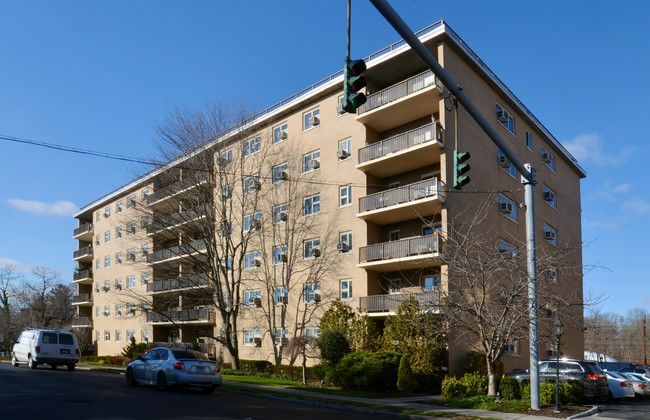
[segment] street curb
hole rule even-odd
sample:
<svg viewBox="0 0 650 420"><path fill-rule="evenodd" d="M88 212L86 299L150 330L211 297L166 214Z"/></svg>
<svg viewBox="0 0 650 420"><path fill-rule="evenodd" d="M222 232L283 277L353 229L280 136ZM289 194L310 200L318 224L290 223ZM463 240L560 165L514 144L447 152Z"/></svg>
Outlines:
<svg viewBox="0 0 650 420"><path fill-rule="evenodd" d="M598 406L592 406L592 408L582 413L576 414L572 416L568 417L568 419L573 419L591 416L600 413L600 410Z"/></svg>

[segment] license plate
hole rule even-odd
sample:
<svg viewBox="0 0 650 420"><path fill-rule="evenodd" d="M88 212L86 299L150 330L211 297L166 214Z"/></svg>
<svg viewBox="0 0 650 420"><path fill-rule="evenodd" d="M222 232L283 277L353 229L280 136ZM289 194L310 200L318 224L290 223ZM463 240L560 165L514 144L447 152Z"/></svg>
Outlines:
<svg viewBox="0 0 650 420"><path fill-rule="evenodd" d="M70 349L61 349L60 352L60 354L70 354Z"/></svg>
<svg viewBox="0 0 650 420"><path fill-rule="evenodd" d="M202 366L195 366L194 369L197 372L207 372L209 370L208 367Z"/></svg>

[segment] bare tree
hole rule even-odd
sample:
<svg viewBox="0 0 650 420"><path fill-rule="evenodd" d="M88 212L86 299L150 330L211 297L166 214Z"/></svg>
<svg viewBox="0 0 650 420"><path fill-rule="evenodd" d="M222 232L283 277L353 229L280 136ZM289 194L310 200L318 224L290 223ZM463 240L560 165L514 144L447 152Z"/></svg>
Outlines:
<svg viewBox="0 0 650 420"><path fill-rule="evenodd" d="M0 330L2 337L2 341L0 344L3 349L9 349L11 346L11 339L14 338L15 332L13 327L12 312L13 306L11 302L13 290L17 282L22 280L22 275L16 272L14 267L10 265L0 268Z"/></svg>
<svg viewBox="0 0 650 420"><path fill-rule="evenodd" d="M71 287L61 284L61 273L49 267L39 266L32 269L32 274L37 280L30 282L24 282L16 294L19 305L18 323L20 327L28 326L51 327L65 327L70 325L74 314L74 309L72 305L72 298L73 292Z"/></svg>

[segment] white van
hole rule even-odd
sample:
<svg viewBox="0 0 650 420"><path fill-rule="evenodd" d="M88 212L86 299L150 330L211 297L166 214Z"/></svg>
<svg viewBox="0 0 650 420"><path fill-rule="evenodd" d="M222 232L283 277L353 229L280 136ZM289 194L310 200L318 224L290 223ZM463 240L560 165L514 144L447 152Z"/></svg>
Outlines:
<svg viewBox="0 0 650 420"><path fill-rule="evenodd" d="M48 364L52 369L56 369L60 365L66 365L69 371L73 371L80 357L80 353L76 338L72 332L58 329L51 329L35 328L33 329L27 329L22 332L13 347L12 354L12 363L16 368L21 363L27 363L30 368L34 369L40 364Z"/></svg>

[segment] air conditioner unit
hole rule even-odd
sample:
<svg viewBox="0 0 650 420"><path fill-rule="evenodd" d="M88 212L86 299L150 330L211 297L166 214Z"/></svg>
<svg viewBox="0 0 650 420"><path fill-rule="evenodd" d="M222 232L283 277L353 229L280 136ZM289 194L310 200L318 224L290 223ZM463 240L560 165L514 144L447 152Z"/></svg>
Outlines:
<svg viewBox="0 0 650 420"><path fill-rule="evenodd" d="M231 162L229 159L222 157L218 157L216 160L217 165L222 167L227 165Z"/></svg>
<svg viewBox="0 0 650 420"><path fill-rule="evenodd" d="M340 105L337 105L336 110L337 114L340 115L344 114L347 112L343 109L343 105L342 104L338 104Z"/></svg>
<svg viewBox="0 0 650 420"><path fill-rule="evenodd" d="M263 306L262 305L262 303L261 298L257 297L256 296L253 300L253 302L254 306L259 307Z"/></svg>
<svg viewBox="0 0 650 420"><path fill-rule="evenodd" d="M276 180L280 181L284 181L288 180L288 176L287 172L283 171L281 171L276 174Z"/></svg>
<svg viewBox="0 0 650 420"><path fill-rule="evenodd" d="M502 109L501 110L497 110L496 113L497 120L502 123L507 123L509 120L509 116L508 112Z"/></svg>
<svg viewBox="0 0 650 420"><path fill-rule="evenodd" d="M117 290L121 290L122 288L121 284L117 283L115 285L115 289Z"/></svg>
<svg viewBox="0 0 650 420"><path fill-rule="evenodd" d="M258 180L254 180L254 182L253 180L250 187L252 191L253 190L259 191L261 188L261 182Z"/></svg>
<svg viewBox="0 0 650 420"><path fill-rule="evenodd" d="M128 254L127 257L127 262L134 262L135 260L135 254Z"/></svg>
<svg viewBox="0 0 650 420"><path fill-rule="evenodd" d="M504 202L499 204L499 211L504 214L511 214L513 211L513 207L512 203L506 202Z"/></svg>
<svg viewBox="0 0 650 420"><path fill-rule="evenodd" d="M252 221L251 219L249 226L250 226L250 230L257 230L261 229L261 221L257 219L253 219Z"/></svg>
<svg viewBox="0 0 650 420"><path fill-rule="evenodd" d="M288 302L288 296L285 294L281 294L279 297L278 303L286 305Z"/></svg>
<svg viewBox="0 0 650 420"><path fill-rule="evenodd" d="M348 158L351 155L345 150L337 150L337 158L340 160Z"/></svg>
<svg viewBox="0 0 650 420"><path fill-rule="evenodd" d="M544 201L551 202L555 200L555 196L553 192L549 191L547 191L543 193L543 195Z"/></svg>
<svg viewBox="0 0 650 420"><path fill-rule="evenodd" d="M337 251L341 252L345 252L349 251L349 246L345 243L338 243L337 246Z"/></svg>
<svg viewBox="0 0 650 420"><path fill-rule="evenodd" d="M318 160L312 159L309 164L310 169L314 170L320 168L320 161Z"/></svg>
<svg viewBox="0 0 650 420"><path fill-rule="evenodd" d="M104 216L105 217L107 218L110 217L110 211L105 211Z"/></svg>
<svg viewBox="0 0 650 420"><path fill-rule="evenodd" d="M135 314L136 310L135 308L131 308L128 310L128 314Z"/></svg>
<svg viewBox="0 0 650 420"><path fill-rule="evenodd" d="M262 347L261 346L262 341L260 337L254 337L252 341L254 345L254 346L258 347Z"/></svg>
<svg viewBox="0 0 650 420"><path fill-rule="evenodd" d="M498 160L499 166L506 169L510 167L511 165L510 161L508 159L505 155L499 155Z"/></svg>
<svg viewBox="0 0 650 420"><path fill-rule="evenodd" d="M278 132L278 138L282 140L286 140L288 137L288 133L286 131L282 130Z"/></svg>
<svg viewBox="0 0 650 420"><path fill-rule="evenodd" d="M249 306L253 306L255 302L254 297L250 297L248 300L248 304Z"/></svg>
<svg viewBox="0 0 650 420"><path fill-rule="evenodd" d="M106 311L104 311L103 315L106 316L110 316L110 312Z"/></svg>
<svg viewBox="0 0 650 420"><path fill-rule="evenodd" d="M288 214L285 212L281 212L279 215L279 219L282 221L286 222L288 219Z"/></svg>
<svg viewBox="0 0 650 420"><path fill-rule="evenodd" d="M111 288L107 286L103 286L105 287L102 287L102 289L104 292L108 292L110 289Z"/></svg>
<svg viewBox="0 0 650 420"><path fill-rule="evenodd" d="M546 163L551 163L552 161L552 155L548 152L542 152L542 161Z"/></svg>
<svg viewBox="0 0 650 420"><path fill-rule="evenodd" d="M313 257L317 258L320 257L321 253L320 249L316 248L315 248L310 251L310 256Z"/></svg>
<svg viewBox="0 0 650 420"><path fill-rule="evenodd" d="M318 126L320 122L320 121L318 117L311 117L309 120L309 124L312 126Z"/></svg>
<svg viewBox="0 0 650 420"><path fill-rule="evenodd" d="M286 263L288 260L288 258L287 254L280 254L278 258L279 261L282 262Z"/></svg>
<svg viewBox="0 0 650 420"><path fill-rule="evenodd" d="M254 266L257 267L261 267L262 263L260 259L255 259L254 262Z"/></svg>
<svg viewBox="0 0 650 420"><path fill-rule="evenodd" d="M554 279L556 275L556 273L554 270L548 269L544 271L544 277L547 279Z"/></svg>
<svg viewBox="0 0 650 420"><path fill-rule="evenodd" d="M544 232L544 238L549 241L554 241L555 239L555 232L551 231L548 231Z"/></svg>
<svg viewBox="0 0 650 420"><path fill-rule="evenodd" d="M313 301L317 303L319 303L321 300L321 294L317 292L314 293Z"/></svg>
<svg viewBox="0 0 650 420"><path fill-rule="evenodd" d="M196 310L202 309L205 307L202 305L196 305L198 306L194 306L193 309Z"/></svg>

